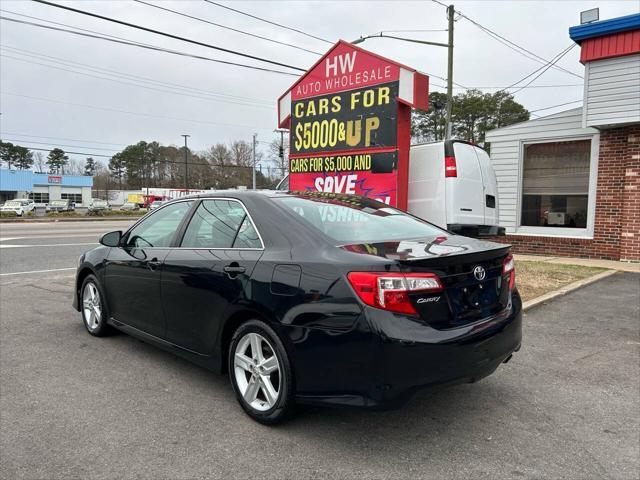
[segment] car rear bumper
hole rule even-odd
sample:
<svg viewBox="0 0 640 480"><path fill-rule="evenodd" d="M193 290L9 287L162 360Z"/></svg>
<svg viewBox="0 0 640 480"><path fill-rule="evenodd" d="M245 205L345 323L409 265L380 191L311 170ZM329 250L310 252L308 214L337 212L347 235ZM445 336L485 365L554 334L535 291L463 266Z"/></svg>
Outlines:
<svg viewBox="0 0 640 480"><path fill-rule="evenodd" d="M306 403L331 404L380 408L387 408L401 405L418 389L437 385L475 382L491 374L516 351L520 349L522 337L522 315L520 298L517 293L513 297L512 307L498 315L463 327L446 330L437 330L413 319L367 307L367 317L377 340L373 342L373 355L369 358L370 366L360 370L366 378L352 379L362 389L358 392L341 390L335 394L301 395L297 400Z"/></svg>

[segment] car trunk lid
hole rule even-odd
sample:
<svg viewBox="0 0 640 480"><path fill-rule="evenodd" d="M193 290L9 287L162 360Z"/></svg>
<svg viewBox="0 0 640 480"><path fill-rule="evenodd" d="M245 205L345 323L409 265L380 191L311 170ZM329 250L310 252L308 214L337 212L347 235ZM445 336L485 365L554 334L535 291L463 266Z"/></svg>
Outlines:
<svg viewBox="0 0 640 480"><path fill-rule="evenodd" d="M435 274L440 280L443 290L435 292L412 291L407 294L420 319L439 329L453 328L477 321L497 314L509 306L510 297L509 274L503 274L503 264L509 253L509 246L457 236L444 235L427 239L370 244L344 245L343 249L353 252L376 256L394 260L402 273L409 278L413 274Z"/></svg>

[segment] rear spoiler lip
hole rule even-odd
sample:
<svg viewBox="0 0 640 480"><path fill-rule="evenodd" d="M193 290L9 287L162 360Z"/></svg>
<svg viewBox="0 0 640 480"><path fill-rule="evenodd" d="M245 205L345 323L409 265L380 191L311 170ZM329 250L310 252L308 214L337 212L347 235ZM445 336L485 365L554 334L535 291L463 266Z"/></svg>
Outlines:
<svg viewBox="0 0 640 480"><path fill-rule="evenodd" d="M401 264L410 264L418 262L439 263L443 264L460 263L463 257L472 256L477 258L473 260L480 262L484 260L492 259L498 256L507 256L511 251L511 245L507 244L496 244L496 248L491 248L462 253L444 254L439 256L418 258L396 259L395 261Z"/></svg>

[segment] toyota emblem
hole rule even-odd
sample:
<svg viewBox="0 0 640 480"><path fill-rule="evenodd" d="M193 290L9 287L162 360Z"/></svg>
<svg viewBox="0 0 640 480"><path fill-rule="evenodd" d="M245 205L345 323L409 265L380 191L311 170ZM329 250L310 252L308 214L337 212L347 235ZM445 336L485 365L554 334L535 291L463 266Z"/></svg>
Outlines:
<svg viewBox="0 0 640 480"><path fill-rule="evenodd" d="M486 272L484 268L483 267L478 265L473 270L474 277L479 281L480 281L484 280L486 276Z"/></svg>

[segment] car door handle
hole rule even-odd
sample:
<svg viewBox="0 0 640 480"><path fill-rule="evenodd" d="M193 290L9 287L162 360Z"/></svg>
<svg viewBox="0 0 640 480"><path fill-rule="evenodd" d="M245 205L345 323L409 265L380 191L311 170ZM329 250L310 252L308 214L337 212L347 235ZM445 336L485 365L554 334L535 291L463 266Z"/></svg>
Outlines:
<svg viewBox="0 0 640 480"><path fill-rule="evenodd" d="M155 257L147 262L147 266L152 270L154 270L162 265L162 262L157 259Z"/></svg>
<svg viewBox="0 0 640 480"><path fill-rule="evenodd" d="M229 265L223 267L223 271L228 274L229 278L245 272L246 268L242 266L241 266L235 262L234 262Z"/></svg>

